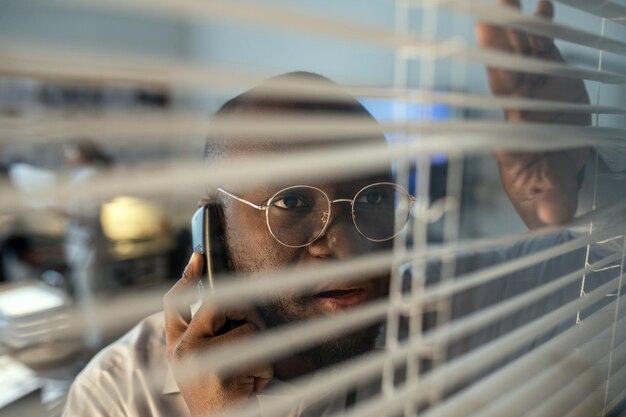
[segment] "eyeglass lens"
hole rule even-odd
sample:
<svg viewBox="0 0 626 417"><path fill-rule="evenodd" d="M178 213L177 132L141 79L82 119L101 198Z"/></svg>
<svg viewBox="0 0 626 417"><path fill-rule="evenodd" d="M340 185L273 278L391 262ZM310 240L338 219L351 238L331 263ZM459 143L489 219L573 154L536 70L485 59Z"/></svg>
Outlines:
<svg viewBox="0 0 626 417"><path fill-rule="evenodd" d="M310 243L319 237L329 219L330 203L325 194L316 188L303 186L288 188L278 192L268 203L267 219L270 230L276 239L288 246L302 246ZM393 184L373 184L360 191L354 198L353 215L355 226L362 235L373 241L381 241L389 239L395 235L395 221L398 220L398 227L403 227L409 216L411 201L410 197L404 189Z"/></svg>
<svg viewBox="0 0 626 417"><path fill-rule="evenodd" d="M353 213L355 225L361 234L370 240L381 241L389 239L395 235L395 221L398 220L398 228L403 227L408 219L411 202L409 195L401 188L392 184L374 184L363 189L355 196L353 209Z"/></svg>
<svg viewBox="0 0 626 417"><path fill-rule="evenodd" d="M305 187L291 187L279 192L270 200L267 215L268 226L276 239L288 246L299 246L307 244L313 241L321 234L328 219L330 204L325 194L315 188Z"/></svg>

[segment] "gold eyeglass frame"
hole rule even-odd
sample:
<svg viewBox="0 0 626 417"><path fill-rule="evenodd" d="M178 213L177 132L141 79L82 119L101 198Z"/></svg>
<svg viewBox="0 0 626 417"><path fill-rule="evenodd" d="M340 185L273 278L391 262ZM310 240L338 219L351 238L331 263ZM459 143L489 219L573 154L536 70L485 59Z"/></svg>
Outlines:
<svg viewBox="0 0 626 417"><path fill-rule="evenodd" d="M332 204L337 203L350 203L352 223L361 236L372 242L382 242L390 240L397 236L406 225L410 216L415 199L404 187L392 182L379 182L370 184L357 191L352 199L346 199L344 198L331 200L324 191L316 187L308 185L296 185L287 187L278 191L270 197L265 205L259 205L244 199L229 192L222 188L217 188L217 192L220 192L238 201L258 210L265 211L266 225L272 237L281 244L287 247L296 248L308 246L324 235L331 222L332 214ZM296 188L309 188L318 191L327 198L327 210L324 214L324 225L320 233L307 243L300 245L290 245L283 242L274 234L270 225L269 218L269 209L274 199L284 192ZM383 239L373 239L368 237L361 231L356 223L354 206L356 198L360 194L367 188L381 185L391 185L408 196L410 204L404 224L390 237Z"/></svg>

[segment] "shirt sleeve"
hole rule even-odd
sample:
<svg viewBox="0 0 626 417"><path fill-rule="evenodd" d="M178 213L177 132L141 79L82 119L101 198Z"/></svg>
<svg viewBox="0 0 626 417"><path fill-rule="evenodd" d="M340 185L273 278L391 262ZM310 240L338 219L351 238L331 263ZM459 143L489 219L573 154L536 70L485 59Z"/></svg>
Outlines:
<svg viewBox="0 0 626 417"><path fill-rule="evenodd" d="M120 406L123 402L121 398L115 398L116 389L111 390L107 382L108 378L104 375L99 375L101 380L96 383L81 373L75 380L70 389L63 414L63 417L126 417L127 415Z"/></svg>
<svg viewBox="0 0 626 417"><path fill-rule="evenodd" d="M76 378L69 392L63 416L70 417L185 417L190 415L183 398L177 390L166 390L169 370L165 353L163 313L156 313L142 321L124 336L98 353Z"/></svg>
<svg viewBox="0 0 626 417"><path fill-rule="evenodd" d="M587 245L574 245L563 253L545 260L533 260L521 268L513 268L506 272L455 294L452 299L452 318L458 319L503 302L562 278L566 275L581 270L587 261L591 264L613 253L597 245L591 245L587 260ZM582 272L578 278L570 281L548 295L528 304L511 314L502 317L465 338L451 344L451 356L460 355L531 322L580 297L581 291L588 293L615 278L620 269L611 267L618 265L619 261L599 270L587 272L584 282ZM568 232L550 236L530 239L513 245L484 252L465 255L457 260L456 281L461 282L475 273L479 274L486 268L498 265L504 266L512 261L566 244L581 236ZM525 349L529 350L573 324L576 317L572 316L571 320L567 320L563 325L534 340L529 340ZM588 310L586 314L593 314L594 310Z"/></svg>

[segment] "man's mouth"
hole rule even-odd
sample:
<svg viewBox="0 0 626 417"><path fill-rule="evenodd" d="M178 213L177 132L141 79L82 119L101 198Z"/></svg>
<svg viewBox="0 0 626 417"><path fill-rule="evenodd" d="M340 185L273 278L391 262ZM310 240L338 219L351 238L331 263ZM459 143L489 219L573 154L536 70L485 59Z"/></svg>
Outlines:
<svg viewBox="0 0 626 417"><path fill-rule="evenodd" d="M362 288L350 288L348 289L333 289L327 290L317 293L314 297L314 299L320 301L326 310L333 311L343 309L355 306L365 301L369 298L369 294Z"/></svg>

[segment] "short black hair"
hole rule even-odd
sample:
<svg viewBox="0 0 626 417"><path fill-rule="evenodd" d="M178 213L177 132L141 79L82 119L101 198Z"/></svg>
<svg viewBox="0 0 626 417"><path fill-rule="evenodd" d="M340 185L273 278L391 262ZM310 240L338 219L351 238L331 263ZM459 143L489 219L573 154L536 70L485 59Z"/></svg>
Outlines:
<svg viewBox="0 0 626 417"><path fill-rule="evenodd" d="M256 149L267 149L286 148L293 146L320 145L320 141L294 137L294 143L287 143L283 140L275 140L271 137L258 137L246 139L220 128L221 122L233 122L238 125L245 123L247 118L270 117L274 118L299 116L308 117L354 117L368 124L372 133L365 138L357 134L353 137L344 134L337 142L352 143L356 140L381 140L384 135L378 124L366 108L354 97L332 80L318 74L308 72L298 71L283 74L273 77L231 99L221 106L212 118L210 130L205 147L205 160L211 161L219 159L230 150L253 146Z"/></svg>

